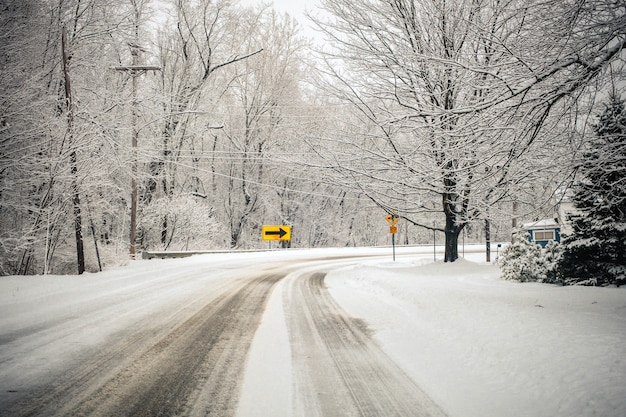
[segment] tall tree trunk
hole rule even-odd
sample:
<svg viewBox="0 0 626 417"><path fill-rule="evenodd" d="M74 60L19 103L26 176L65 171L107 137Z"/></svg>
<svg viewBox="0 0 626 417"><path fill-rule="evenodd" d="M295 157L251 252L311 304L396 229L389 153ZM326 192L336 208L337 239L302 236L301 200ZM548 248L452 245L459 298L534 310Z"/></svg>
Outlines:
<svg viewBox="0 0 626 417"><path fill-rule="evenodd" d="M444 262L455 262L458 258L458 237L462 228L456 224L456 216L452 213L447 210L446 211L445 243L445 251Z"/></svg>
<svg viewBox="0 0 626 417"><path fill-rule="evenodd" d="M447 161L447 166L443 181L445 190L443 194L443 211L445 215L445 249L444 262L455 262L458 258L458 237L463 226L459 220L460 215L459 210L459 203L460 197L457 191L458 182L453 171L454 165L454 161Z"/></svg>
<svg viewBox="0 0 626 417"><path fill-rule="evenodd" d="M78 275L82 274L85 270L84 249L82 231L82 216L80 206L80 197L78 183L77 157L73 142L73 122L74 118L69 69L69 60L67 52L67 29L63 26L62 33L62 66L64 77L64 81L67 111L67 118L68 122L67 129L68 140L69 146L73 148L70 157L70 167L72 183L74 224L76 242Z"/></svg>
<svg viewBox="0 0 626 417"><path fill-rule="evenodd" d="M77 267L79 276L85 271L85 264L84 249L82 229L82 215L80 205L80 196L77 181L77 163L76 152L74 151L70 155L71 163L72 182L73 202L74 223L76 243L77 259Z"/></svg>

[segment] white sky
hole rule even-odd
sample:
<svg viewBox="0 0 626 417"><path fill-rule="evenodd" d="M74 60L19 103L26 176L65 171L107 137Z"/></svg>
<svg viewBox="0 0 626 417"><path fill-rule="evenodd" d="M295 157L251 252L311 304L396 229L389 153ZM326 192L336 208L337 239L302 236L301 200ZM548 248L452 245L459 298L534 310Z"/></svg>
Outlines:
<svg viewBox="0 0 626 417"><path fill-rule="evenodd" d="M274 8L279 11L288 13L302 22L304 18L304 13L306 9L314 7L317 1L297 0L240 0L242 4L246 4L249 5L265 3L273 4Z"/></svg>
<svg viewBox="0 0 626 417"><path fill-rule="evenodd" d="M314 15L319 14L319 0L239 0L240 4L248 6L251 5L268 4L281 13L287 13L298 21L301 27L303 36L322 42L320 34L316 32L306 16L305 12L309 11ZM154 10L158 11L166 6L159 0L153 0L152 5Z"/></svg>
<svg viewBox="0 0 626 417"><path fill-rule="evenodd" d="M305 36L312 38L319 38L319 34L314 31L305 14L306 11L312 12L313 15L317 14L319 4L319 0L240 0L241 4L248 5L262 4L263 3L273 5L274 9L280 12L285 12L297 19L301 26Z"/></svg>

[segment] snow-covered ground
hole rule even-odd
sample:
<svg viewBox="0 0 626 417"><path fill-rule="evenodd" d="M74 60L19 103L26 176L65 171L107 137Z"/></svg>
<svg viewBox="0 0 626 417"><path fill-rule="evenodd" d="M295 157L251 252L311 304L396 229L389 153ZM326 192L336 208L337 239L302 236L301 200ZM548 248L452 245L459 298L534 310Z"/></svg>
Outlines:
<svg viewBox="0 0 626 417"><path fill-rule="evenodd" d="M351 314L366 320L385 349L414 379L424 390L452 416L466 417L577 416L626 417L626 288L558 287L560 286L502 281L497 266L481 264L483 254L470 254L469 258L479 262L464 260L450 264L425 260L402 260L393 264L387 261L338 269L329 274L326 281L334 297Z"/></svg>
<svg viewBox="0 0 626 417"><path fill-rule="evenodd" d="M626 289L553 286L502 281L497 266L483 264L484 254L467 251L466 258L453 264L433 263L431 249L423 248L418 255L414 249L399 249L397 262L391 262L391 249L343 249L237 254L201 255L183 259L133 261L130 265L98 274L87 274L81 277L0 277L1 336L38 317L50 320L50 314L62 310L64 303L79 306L105 298L120 297L127 291L154 287L155 282L166 280L166 274L185 283L173 294L162 294L172 304L203 288L203 279L222 280L237 268L254 270L257 263L372 254L389 254L385 257L355 260L340 259L320 261L318 266L330 271L325 280L332 295L349 314L366 321L380 345L451 417L549 417L593 416L626 417ZM290 353L283 312L283 281L275 287L251 350L239 415L245 415L257 399L278 391L287 392L283 397L267 407L275 406L287 415L291 409L289 375L292 366L285 359ZM85 337L107 337L108 327L92 328ZM283 374L272 382L267 379L268 371ZM272 348L270 353L261 350L268 340ZM155 288L150 294L151 300L159 297ZM192 274L197 278L184 280ZM298 278L292 274L286 280Z"/></svg>
<svg viewBox="0 0 626 417"><path fill-rule="evenodd" d="M485 264L482 247L469 247L464 258L453 264L434 262L428 248L418 249L419 255L399 248L396 263L389 258L363 259L352 265L337 260L325 280L331 294L348 313L367 322L379 344L451 417L622 417L626 415L626 288L563 287L551 285L503 281L497 266ZM290 416L292 398L275 394L289 385L291 366L288 360L289 347L283 346L286 340L280 284L275 290L254 343L239 416ZM351 253L352 249L338 249L333 254ZM386 250L368 250L370 254L382 254ZM268 372L273 372L277 378L267 379Z"/></svg>

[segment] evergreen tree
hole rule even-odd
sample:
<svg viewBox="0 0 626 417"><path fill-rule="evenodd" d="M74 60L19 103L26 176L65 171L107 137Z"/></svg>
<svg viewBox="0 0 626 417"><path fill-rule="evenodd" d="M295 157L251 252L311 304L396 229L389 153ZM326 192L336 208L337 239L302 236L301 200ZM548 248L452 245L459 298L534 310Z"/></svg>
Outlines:
<svg viewBox="0 0 626 417"><path fill-rule="evenodd" d="M498 261L502 272L502 278L508 280L514 280L522 282L545 282L547 278L545 260L542 253L542 248L538 245L530 240L529 232L523 231L517 231L513 236L513 241L510 246L505 247Z"/></svg>
<svg viewBox="0 0 626 417"><path fill-rule="evenodd" d="M560 268L560 263L563 249L561 244L555 241L549 241L542 254L543 256L543 262L545 273L545 279L541 282L556 284L563 284Z"/></svg>
<svg viewBox="0 0 626 417"><path fill-rule="evenodd" d="M573 203L580 213L572 221L573 233L563 240L563 256L560 263L560 269L566 283L590 285L626 284L626 113L624 101L614 95L610 99L595 128L595 135L577 168L581 179L574 186Z"/></svg>

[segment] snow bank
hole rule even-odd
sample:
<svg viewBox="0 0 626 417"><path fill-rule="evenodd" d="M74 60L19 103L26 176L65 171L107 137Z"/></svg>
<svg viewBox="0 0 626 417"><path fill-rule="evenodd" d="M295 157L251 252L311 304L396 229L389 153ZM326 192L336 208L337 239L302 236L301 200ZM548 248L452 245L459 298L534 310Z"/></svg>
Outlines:
<svg viewBox="0 0 626 417"><path fill-rule="evenodd" d="M332 294L348 312L367 321L375 332L375 336L387 352L453 417L590 416L626 416L626 289L577 287L560 287L542 284L525 284L500 280L498 267L461 260L450 265L419 260L344 268L328 274L327 283Z"/></svg>

